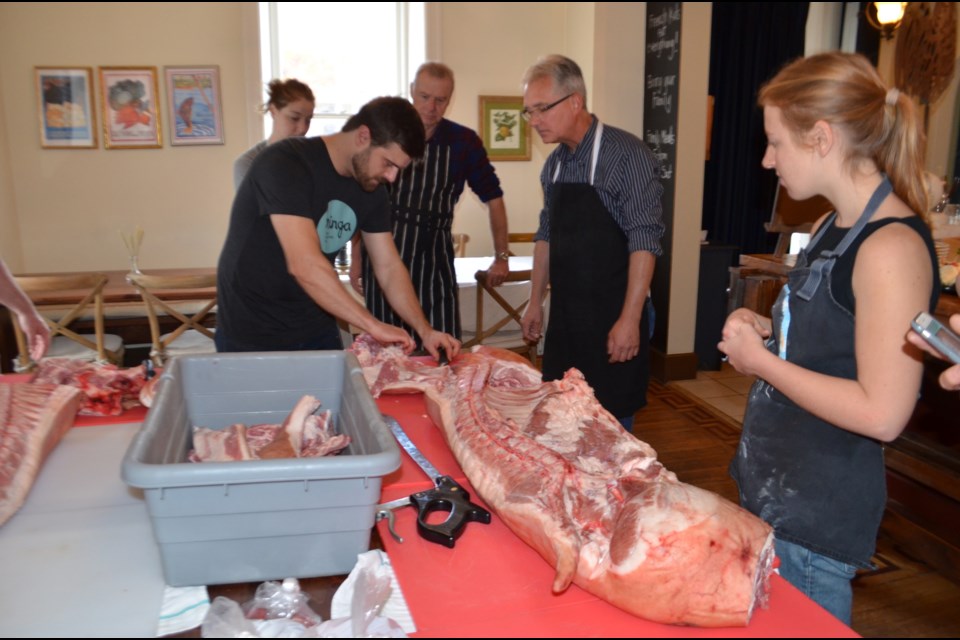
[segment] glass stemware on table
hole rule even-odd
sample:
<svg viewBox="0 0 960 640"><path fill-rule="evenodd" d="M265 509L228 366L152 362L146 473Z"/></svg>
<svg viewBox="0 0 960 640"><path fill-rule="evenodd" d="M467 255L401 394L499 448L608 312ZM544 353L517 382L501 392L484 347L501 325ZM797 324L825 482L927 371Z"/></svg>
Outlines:
<svg viewBox="0 0 960 640"><path fill-rule="evenodd" d="M139 267L139 255L142 244L143 236L143 229L138 225L134 232L127 234L120 230L120 235L123 240L128 253L130 264L130 274L134 274L138 275L142 273Z"/></svg>

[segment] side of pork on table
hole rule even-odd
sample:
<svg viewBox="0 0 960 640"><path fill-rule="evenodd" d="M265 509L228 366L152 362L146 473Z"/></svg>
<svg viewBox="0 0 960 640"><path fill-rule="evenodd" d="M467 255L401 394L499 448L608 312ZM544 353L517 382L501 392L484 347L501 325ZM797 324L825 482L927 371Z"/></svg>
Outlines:
<svg viewBox="0 0 960 640"><path fill-rule="evenodd" d="M47 384L19 383L15 384L0 384L0 527L4 524L24 503L46 458L72 426L84 396L79 390L65 386Z"/></svg>
<svg viewBox="0 0 960 640"><path fill-rule="evenodd" d="M373 394L423 391L429 411L473 487L509 528L556 569L552 590L560 593L572 583L624 610L655 622L710 627L747 625L755 608L766 604L774 554L772 529L762 520L716 494L681 482L657 460L655 450L622 429L618 421L601 407L580 372L571 368L563 379L545 383L527 361L508 352L481 347L456 359L449 367L438 367L408 358L397 347L384 348L365 335L352 346Z"/></svg>

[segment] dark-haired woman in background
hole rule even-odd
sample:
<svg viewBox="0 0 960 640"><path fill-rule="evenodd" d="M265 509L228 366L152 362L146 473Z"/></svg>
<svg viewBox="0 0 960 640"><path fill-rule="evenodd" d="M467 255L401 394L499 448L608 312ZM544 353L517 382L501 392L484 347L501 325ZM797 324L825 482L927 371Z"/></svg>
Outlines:
<svg viewBox="0 0 960 640"><path fill-rule="evenodd" d="M234 175L235 189L238 189L243 179L257 155L268 145L289 137L304 136L309 129L315 106L315 97L308 85L295 79L280 80L275 78L268 84L269 98L263 108L265 112L269 112L273 121L272 130L270 137L254 146L238 158L234 164Z"/></svg>

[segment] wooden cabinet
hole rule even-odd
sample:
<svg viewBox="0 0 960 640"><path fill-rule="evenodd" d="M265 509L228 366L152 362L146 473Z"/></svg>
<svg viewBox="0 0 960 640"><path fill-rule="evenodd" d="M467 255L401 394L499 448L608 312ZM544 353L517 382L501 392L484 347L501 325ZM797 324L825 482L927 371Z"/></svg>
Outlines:
<svg viewBox="0 0 960 640"><path fill-rule="evenodd" d="M943 391L936 380L947 364L927 356L921 395L913 415L901 436L885 448L888 489L888 503L883 522L883 529L906 553L926 562L952 580L960 582L960 393ZM739 266L730 268L729 310L746 307L768 316L771 308L785 282L789 267L773 255L741 255ZM943 293L935 313L942 321L954 313L960 313L960 301L955 294Z"/></svg>

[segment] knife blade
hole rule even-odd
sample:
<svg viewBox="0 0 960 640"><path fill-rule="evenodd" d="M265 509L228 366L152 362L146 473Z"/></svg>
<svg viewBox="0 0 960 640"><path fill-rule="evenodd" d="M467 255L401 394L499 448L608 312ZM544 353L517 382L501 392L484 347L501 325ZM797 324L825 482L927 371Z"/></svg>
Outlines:
<svg viewBox="0 0 960 640"><path fill-rule="evenodd" d="M440 473L436 468L420 451L403 430L398 421L391 416L383 415L384 419L398 442L434 483L434 488L412 494L406 499L401 499L377 506L377 519L390 516L392 508L410 505L415 506L418 512L417 521L418 532L424 539L452 548L469 522L479 522L483 524L489 524L491 520L491 513L470 501L470 494L451 477ZM449 512L449 516L442 522L436 523L427 522L428 515L438 511ZM402 543L401 538L391 529L391 533Z"/></svg>

